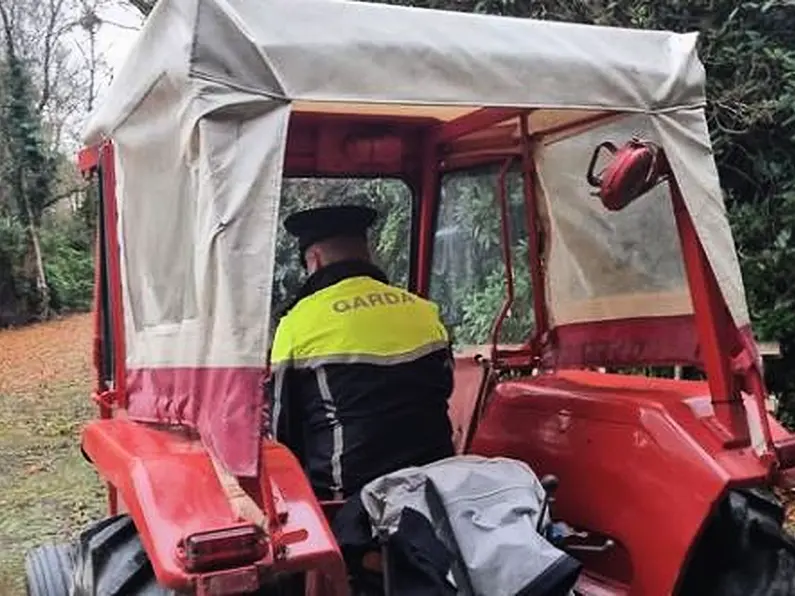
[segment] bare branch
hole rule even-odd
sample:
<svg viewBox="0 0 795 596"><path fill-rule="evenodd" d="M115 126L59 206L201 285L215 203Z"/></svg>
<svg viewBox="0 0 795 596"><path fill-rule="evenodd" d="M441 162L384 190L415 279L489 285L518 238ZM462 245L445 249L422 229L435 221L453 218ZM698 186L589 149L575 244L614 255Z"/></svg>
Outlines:
<svg viewBox="0 0 795 596"><path fill-rule="evenodd" d="M0 18L2 21L4 33L6 40L6 45L7 57L10 59L14 59L16 55L15 43L12 24L10 17L3 0L0 0Z"/></svg>
<svg viewBox="0 0 795 596"><path fill-rule="evenodd" d="M41 94L37 108L37 112L41 113L45 106L49 100L51 91L50 82L50 63L52 55L54 42L58 39L55 37L58 21L63 5L64 0L49 0L50 12L45 34L43 62L42 68L43 74Z"/></svg>
<svg viewBox="0 0 795 596"><path fill-rule="evenodd" d="M81 192L85 192L89 185L81 185L79 186L73 187L52 197L44 204L43 209L46 209L54 205L64 199L74 195Z"/></svg>
<svg viewBox="0 0 795 596"><path fill-rule="evenodd" d="M144 16L148 15L152 11L157 0L129 0L129 3L139 10Z"/></svg>
<svg viewBox="0 0 795 596"><path fill-rule="evenodd" d="M122 24L108 19L102 19L103 24L112 26L127 30L136 31L140 31L140 27L129 25Z"/></svg>

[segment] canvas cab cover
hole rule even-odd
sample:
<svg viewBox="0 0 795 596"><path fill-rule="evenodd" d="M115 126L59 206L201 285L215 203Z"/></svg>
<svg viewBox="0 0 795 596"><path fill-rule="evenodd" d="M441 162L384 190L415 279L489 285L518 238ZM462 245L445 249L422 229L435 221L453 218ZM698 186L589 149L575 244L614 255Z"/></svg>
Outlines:
<svg viewBox="0 0 795 596"><path fill-rule="evenodd" d="M621 143L636 132L664 147L736 325L748 326L748 311L704 118L704 70L696 55L696 36L455 13L334 0L160 0L86 131L87 143L114 142L122 271L128 414L133 419L197 427L205 446L232 473L246 477L257 473L276 231L285 153L292 116L302 112L424 116L443 124L486 107L502 106L533 109L529 125L541 141L535 154L544 222L550 232L545 274L551 328L571 338L551 358L559 366L581 357L576 326L581 323L656 317L689 317L692 312L670 201L645 202L618 213L605 213L591 196L584 175L593 148L606 137ZM684 351L696 349L695 337L686 325L672 331ZM613 115L595 128L590 122L599 114ZM655 342L629 348L654 351ZM554 132L565 124L578 125L564 133Z"/></svg>

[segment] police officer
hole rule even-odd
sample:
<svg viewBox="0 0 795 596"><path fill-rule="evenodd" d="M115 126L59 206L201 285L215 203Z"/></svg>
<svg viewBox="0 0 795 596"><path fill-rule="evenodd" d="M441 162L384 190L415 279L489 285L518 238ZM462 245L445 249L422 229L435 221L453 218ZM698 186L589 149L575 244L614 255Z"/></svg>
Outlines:
<svg viewBox="0 0 795 596"><path fill-rule="evenodd" d="M287 445L301 460L318 497L325 500L347 498L372 479L407 466L422 465L454 454L447 404L453 385L451 349L436 305L389 283L385 273L371 262L366 235L377 215L373 209L349 205L313 209L295 214L285 220L286 231L298 238L302 263L309 275L291 306L279 321L271 350L272 431L275 439Z"/></svg>

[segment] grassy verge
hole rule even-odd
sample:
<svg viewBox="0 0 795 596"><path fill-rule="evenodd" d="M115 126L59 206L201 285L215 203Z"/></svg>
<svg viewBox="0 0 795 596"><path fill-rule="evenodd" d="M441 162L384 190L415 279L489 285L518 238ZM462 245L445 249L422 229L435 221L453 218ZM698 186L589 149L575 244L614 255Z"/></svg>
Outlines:
<svg viewBox="0 0 795 596"><path fill-rule="evenodd" d="M26 550L41 543L70 537L89 521L101 515L103 506L103 490L93 470L80 453L77 432L78 422L88 417L90 404L86 393L69 387L53 392L51 402L33 399L21 399L17 396L0 396L0 542L0 593L10 596L24 593L22 560Z"/></svg>
<svg viewBox="0 0 795 596"><path fill-rule="evenodd" d="M83 458L79 449L79 430L83 422L92 416L95 410L90 398L90 370L88 365L90 325L84 316L21 330L0 332L0 446L0 595L15 596L24 594L23 557L27 549L48 541L65 539L73 535L89 521L102 515L104 504L103 489L90 465Z"/></svg>

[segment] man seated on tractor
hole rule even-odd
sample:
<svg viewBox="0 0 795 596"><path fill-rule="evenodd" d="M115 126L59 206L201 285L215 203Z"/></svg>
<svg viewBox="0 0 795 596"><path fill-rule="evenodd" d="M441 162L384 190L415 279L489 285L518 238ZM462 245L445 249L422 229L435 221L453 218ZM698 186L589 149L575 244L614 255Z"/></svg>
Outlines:
<svg viewBox="0 0 795 596"><path fill-rule="evenodd" d="M453 387L452 357L448 336L435 304L390 284L384 272L371 262L366 233L376 217L374 209L349 205L314 209L294 214L285 221L287 231L298 238L302 264L309 276L278 323L271 350L272 431L275 439L287 445L301 461L319 500L340 500L355 494L370 480L408 466L423 465L455 454L446 404Z"/></svg>

